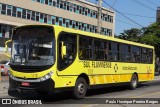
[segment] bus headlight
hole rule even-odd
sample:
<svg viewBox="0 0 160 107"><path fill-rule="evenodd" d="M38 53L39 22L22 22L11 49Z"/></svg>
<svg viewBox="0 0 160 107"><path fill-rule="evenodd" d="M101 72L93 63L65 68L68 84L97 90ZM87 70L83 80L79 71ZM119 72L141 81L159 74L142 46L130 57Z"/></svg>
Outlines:
<svg viewBox="0 0 160 107"><path fill-rule="evenodd" d="M35 80L31 80L19 79L15 77L9 72L8 73L10 78L12 78L14 80L22 82L22 81L27 82L41 82L46 80L50 78L51 78L52 74L53 76L54 71L52 71L42 77Z"/></svg>
<svg viewBox="0 0 160 107"><path fill-rule="evenodd" d="M8 73L9 77L13 79L15 79L15 78L9 71Z"/></svg>
<svg viewBox="0 0 160 107"><path fill-rule="evenodd" d="M46 80L50 78L51 78L51 77L53 73L53 71L50 72L44 76L40 78L39 77L39 82L45 81Z"/></svg>

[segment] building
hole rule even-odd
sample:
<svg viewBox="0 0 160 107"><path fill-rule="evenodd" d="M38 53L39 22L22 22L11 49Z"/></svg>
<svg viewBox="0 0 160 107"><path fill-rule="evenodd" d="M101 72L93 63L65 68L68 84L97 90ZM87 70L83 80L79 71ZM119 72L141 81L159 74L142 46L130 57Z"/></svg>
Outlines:
<svg viewBox="0 0 160 107"><path fill-rule="evenodd" d="M157 11L156 20L158 22L160 22L160 7L157 7Z"/></svg>
<svg viewBox="0 0 160 107"><path fill-rule="evenodd" d="M95 33L97 32L98 18L97 6L94 4L90 2L88 2L84 0L0 0L0 38L10 38L11 36L12 28L16 26L24 25L29 24L53 24L81 30ZM110 36L114 36L115 16L115 12L109 9L102 7L102 17L101 34Z"/></svg>

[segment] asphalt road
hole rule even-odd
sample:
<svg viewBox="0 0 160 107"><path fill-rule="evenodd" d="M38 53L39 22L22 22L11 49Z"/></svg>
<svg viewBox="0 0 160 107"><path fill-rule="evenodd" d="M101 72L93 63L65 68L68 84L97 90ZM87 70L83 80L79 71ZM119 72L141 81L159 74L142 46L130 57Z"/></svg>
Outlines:
<svg viewBox="0 0 160 107"><path fill-rule="evenodd" d="M131 90L129 89L125 86L112 87L106 88L101 89L91 90L88 91L85 99L79 100L74 100L70 92L59 93L54 95L55 96L42 97L34 98L31 100L41 100L43 104L41 105L33 105L39 107L41 106L44 107L52 106L61 107L100 107L98 106L105 107L107 106L112 107L135 107L139 106L146 107L159 107L160 105L160 104L105 104L106 100L112 100L108 98L124 98L128 99L133 98L141 98L139 99L148 98L160 98L160 76L156 76L155 80L150 82L141 83L136 90ZM14 98L10 96L8 96L7 92L8 86L8 82L7 80L3 80L0 84L0 98ZM18 106L21 106L25 107L29 105L18 105ZM17 106L17 105L12 105L12 107L14 106L18 107ZM31 94L31 96L34 96L34 94ZM6 106L8 107L8 105Z"/></svg>

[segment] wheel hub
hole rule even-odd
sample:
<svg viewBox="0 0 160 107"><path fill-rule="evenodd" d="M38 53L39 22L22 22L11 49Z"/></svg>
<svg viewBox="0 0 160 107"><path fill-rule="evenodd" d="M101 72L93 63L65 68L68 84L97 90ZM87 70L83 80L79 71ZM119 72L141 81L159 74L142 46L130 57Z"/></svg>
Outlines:
<svg viewBox="0 0 160 107"><path fill-rule="evenodd" d="M133 77L132 84L135 88L137 84L137 80L136 77Z"/></svg>
<svg viewBox="0 0 160 107"><path fill-rule="evenodd" d="M79 94L83 94L85 90L85 85L82 83L81 82L78 86L78 92Z"/></svg>

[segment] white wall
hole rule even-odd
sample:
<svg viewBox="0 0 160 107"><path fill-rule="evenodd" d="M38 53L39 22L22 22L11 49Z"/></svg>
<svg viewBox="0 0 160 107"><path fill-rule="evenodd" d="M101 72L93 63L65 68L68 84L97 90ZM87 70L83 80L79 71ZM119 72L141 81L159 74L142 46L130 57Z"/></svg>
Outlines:
<svg viewBox="0 0 160 107"><path fill-rule="evenodd" d="M0 47L0 52L4 52L5 50L5 48L4 47ZM8 48L8 51L11 51L11 48Z"/></svg>

